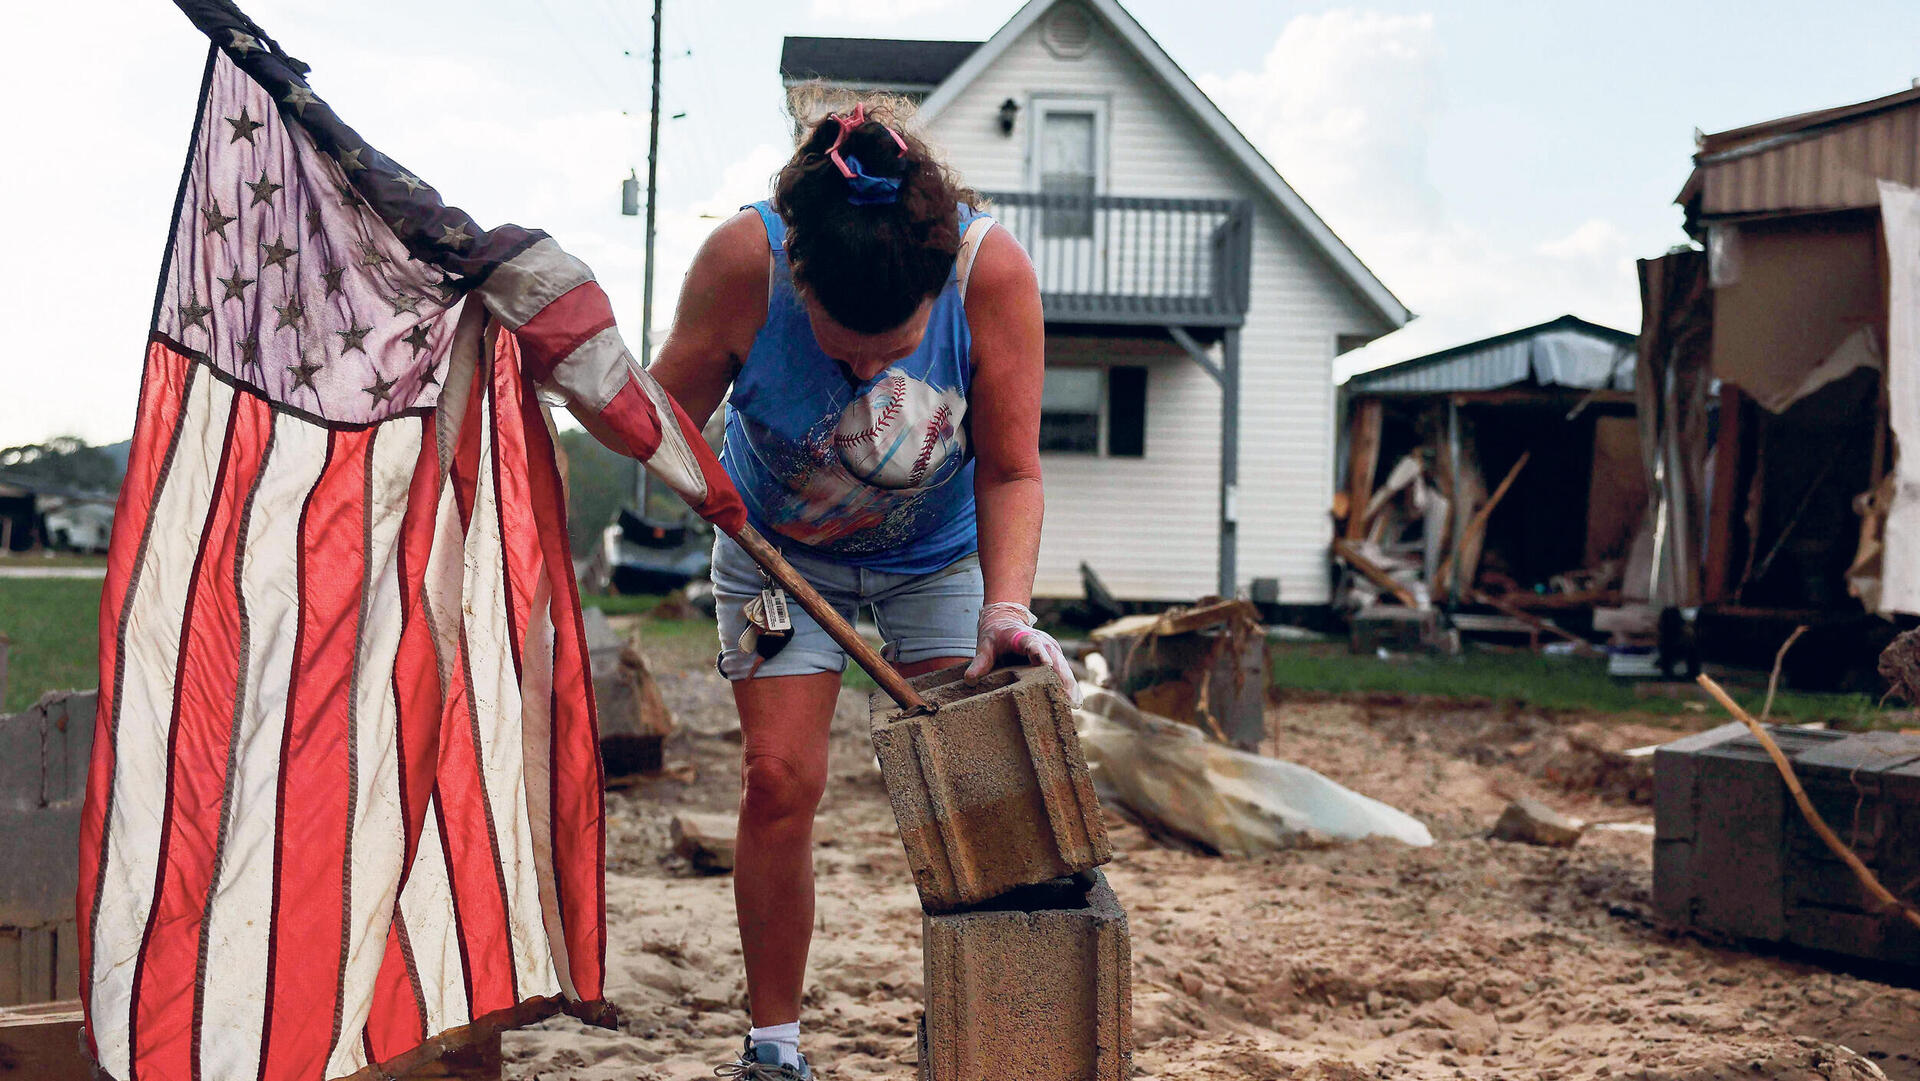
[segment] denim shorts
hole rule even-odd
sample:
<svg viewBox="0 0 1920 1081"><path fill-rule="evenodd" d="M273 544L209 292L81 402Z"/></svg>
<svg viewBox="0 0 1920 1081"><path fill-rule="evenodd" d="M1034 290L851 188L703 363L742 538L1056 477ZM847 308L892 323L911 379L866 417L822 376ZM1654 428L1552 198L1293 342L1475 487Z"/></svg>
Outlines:
<svg viewBox="0 0 1920 1081"><path fill-rule="evenodd" d="M937 658L972 657L977 649L977 624L983 596L983 581L977 554L969 555L942 569L922 575L899 574L865 569L798 552L783 552L787 560L850 622L863 604L871 607L884 644L881 654L897 665ZM847 654L797 603L789 603L793 639L773 658L762 661L757 654L739 649L739 639L747 624L741 608L768 585L757 565L735 541L719 533L714 548L711 573L715 594L721 649L717 668L730 680L845 671Z"/></svg>

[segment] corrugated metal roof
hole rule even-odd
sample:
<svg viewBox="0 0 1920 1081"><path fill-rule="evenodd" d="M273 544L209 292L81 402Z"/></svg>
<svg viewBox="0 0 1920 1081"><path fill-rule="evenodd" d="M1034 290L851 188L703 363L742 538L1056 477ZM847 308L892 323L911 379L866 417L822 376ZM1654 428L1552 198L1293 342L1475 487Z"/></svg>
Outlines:
<svg viewBox="0 0 1920 1081"><path fill-rule="evenodd" d="M1346 382L1349 393L1422 394L1492 390L1519 385L1593 389L1632 390L1635 338L1630 334L1567 315L1555 320L1390 365L1353 376Z"/></svg>
<svg viewBox="0 0 1920 1081"><path fill-rule="evenodd" d="M1770 121L1703 137L1693 171L1676 201L1687 207L1689 223L1711 216L1819 212L1877 207L1877 180L1884 179L1920 186L1920 87L1869 101Z"/></svg>
<svg viewBox="0 0 1920 1081"><path fill-rule="evenodd" d="M788 82L816 79L878 87L930 89L939 84L981 46L981 42L788 36L784 40L780 63L781 78Z"/></svg>

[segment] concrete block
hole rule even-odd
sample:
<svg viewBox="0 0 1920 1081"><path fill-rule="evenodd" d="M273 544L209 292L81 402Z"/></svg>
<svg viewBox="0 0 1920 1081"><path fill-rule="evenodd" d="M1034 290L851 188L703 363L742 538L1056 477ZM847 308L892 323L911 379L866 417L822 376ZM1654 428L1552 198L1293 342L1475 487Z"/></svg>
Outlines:
<svg viewBox="0 0 1920 1081"><path fill-rule="evenodd" d="M78 805L84 798L98 693L90 691L50 692L32 707L17 714L0 716L0 808L25 809L52 806Z"/></svg>
<svg viewBox="0 0 1920 1081"><path fill-rule="evenodd" d="M33 927L0 926L0 1006L42 1003L78 995L77 923L70 917L62 921Z"/></svg>
<svg viewBox="0 0 1920 1081"><path fill-rule="evenodd" d="M1096 867L1111 858L1111 848L1074 725L1070 701L1049 667L1027 667L996 670L972 688L963 684L959 667L932 673L911 681L937 710L931 715L907 717L881 692L871 699L871 736L923 908L934 913L985 902L1005 892Z"/></svg>
<svg viewBox="0 0 1920 1081"><path fill-rule="evenodd" d="M80 1003L70 1000L29 1007L0 1008L0 1079L24 1081L90 1081L95 1075L79 1041L83 1018Z"/></svg>
<svg viewBox="0 0 1920 1081"><path fill-rule="evenodd" d="M928 997L920 1058L924 1081L1119 1081L1132 1075L1130 944L1126 916L1101 873L1095 871L1015 891L977 909L924 917L925 979Z"/></svg>
<svg viewBox="0 0 1920 1081"><path fill-rule="evenodd" d="M1741 725L1728 725L1663 747L1655 756L1654 906L1667 920L1720 933L1901 964L1920 965L1920 935L1882 911L1803 819L1763 746ZM1849 733L1776 727L1769 732L1791 763L1814 808L1881 880L1896 889L1920 878L1920 848L1910 841L1920 829L1920 737L1891 733Z"/></svg>
<svg viewBox="0 0 1920 1081"><path fill-rule="evenodd" d="M24 811L0 808L0 869L0 926L35 926L71 917L78 883L78 845L81 811L78 805Z"/></svg>

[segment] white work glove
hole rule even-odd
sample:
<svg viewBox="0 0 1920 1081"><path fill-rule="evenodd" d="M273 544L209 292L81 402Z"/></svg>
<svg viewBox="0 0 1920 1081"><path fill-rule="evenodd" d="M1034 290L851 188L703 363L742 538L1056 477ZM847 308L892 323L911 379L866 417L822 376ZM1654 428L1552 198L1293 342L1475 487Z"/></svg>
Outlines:
<svg viewBox="0 0 1920 1081"><path fill-rule="evenodd" d="M974 683L987 674L1002 655L1020 655L1032 663L1052 667L1074 705L1081 705L1082 694L1062 648L1053 637L1035 628L1036 617L1026 606L1010 602L998 602L984 606L979 615L977 653L963 675L967 683Z"/></svg>

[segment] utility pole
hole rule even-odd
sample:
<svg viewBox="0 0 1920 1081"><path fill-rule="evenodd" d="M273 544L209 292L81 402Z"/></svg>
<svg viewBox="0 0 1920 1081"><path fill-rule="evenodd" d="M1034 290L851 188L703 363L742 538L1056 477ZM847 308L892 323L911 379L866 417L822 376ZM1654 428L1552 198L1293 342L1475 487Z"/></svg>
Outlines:
<svg viewBox="0 0 1920 1081"><path fill-rule="evenodd" d="M652 75L647 189L642 340L642 367L650 365L657 191L657 166L660 120L662 45L662 20L663 0L654 0L652 55Z"/></svg>
<svg viewBox="0 0 1920 1081"><path fill-rule="evenodd" d="M654 0L653 9L652 67L647 186L646 190L643 298L641 340L641 364L643 368L650 366L654 286L658 156L660 122L663 0ZM646 493L646 471L636 462L635 485L635 511L644 520L648 512Z"/></svg>

